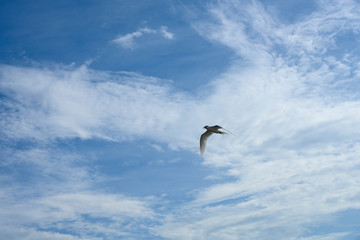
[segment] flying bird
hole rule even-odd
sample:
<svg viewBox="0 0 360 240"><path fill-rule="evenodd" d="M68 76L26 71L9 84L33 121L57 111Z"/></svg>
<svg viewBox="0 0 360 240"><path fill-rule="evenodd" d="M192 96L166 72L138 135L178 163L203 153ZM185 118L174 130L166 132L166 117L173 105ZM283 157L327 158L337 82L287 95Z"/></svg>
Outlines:
<svg viewBox="0 0 360 240"><path fill-rule="evenodd" d="M204 126L204 129L208 130L207 131L201 135L200 142L200 152L202 157L204 155L207 140L213 133L220 134L225 135L223 134L227 134L228 131L231 135L232 133L222 127L218 125L213 125L215 126ZM219 130L226 130L227 132L222 131Z"/></svg>

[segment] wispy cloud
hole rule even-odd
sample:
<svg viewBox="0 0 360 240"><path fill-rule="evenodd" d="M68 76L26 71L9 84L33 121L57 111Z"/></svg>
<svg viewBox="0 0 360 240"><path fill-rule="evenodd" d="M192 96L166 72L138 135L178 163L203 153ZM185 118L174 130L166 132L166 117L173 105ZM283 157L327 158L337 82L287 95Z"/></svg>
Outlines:
<svg viewBox="0 0 360 240"><path fill-rule="evenodd" d="M168 31L168 28L165 26L161 26L159 29L143 28L140 29L135 32L124 35L122 35L111 41L113 42L117 44L118 44L124 48L129 49L133 49L135 46L135 39L147 34L160 34L163 38L168 39L170 40L174 38L174 34Z"/></svg>
<svg viewBox="0 0 360 240"><path fill-rule="evenodd" d="M204 162L211 166L227 167L227 174L236 178L236 181L217 184L201 191L193 202L169 217L159 229L162 235L171 239L237 239L239 235L244 239L267 239L271 236L280 239L297 239L313 224L320 224L333 214L351 208L359 209L359 192L354 184L360 181L356 175L359 171L358 133L349 122L358 125L360 116L357 112L359 99L349 86L359 89L356 78L351 73L355 71L359 60L354 54L348 62L349 52L342 55L330 55L330 50L337 48L337 37L347 32L358 33L358 27L352 23L358 22L360 14L355 9L356 3L349 1L344 5L337 1L332 7L325 7L320 11L304 17L304 21L285 26L267 13L262 5L254 1L249 4L237 1L223 1L209 11L214 17L214 22L196 22L195 27L204 37L221 42L235 50L239 56L248 60L247 69L235 62L230 70L213 84L218 88L208 100L208 109L216 109L218 113L208 117L237 128L237 139L212 139L215 147ZM318 237L331 239L349 234L345 232ZM230 107L232 103L239 103L234 107Z"/></svg>
<svg viewBox="0 0 360 240"><path fill-rule="evenodd" d="M174 38L174 34L168 31L168 28L166 26L162 26L158 31L162 34L164 38L169 39L170 39L170 40Z"/></svg>
<svg viewBox="0 0 360 240"><path fill-rule="evenodd" d="M32 148L28 150L1 150L0 155L6 155L6 160L0 164L2 172L0 199L1 206L0 213L3 217L0 221L0 228L4 237L12 239L100 239L106 236L121 237L140 236L139 231L147 231L142 226L142 222L153 219L155 215L150 205L153 200L149 198L139 199L121 194L108 193L98 189L94 190L94 186L100 177L94 170L87 167L90 161L74 153L67 153L62 149L57 150L50 147L44 147L40 149ZM17 168L20 164L24 168Z"/></svg>
<svg viewBox="0 0 360 240"><path fill-rule="evenodd" d="M159 142L168 144L171 149L181 149L198 154L198 140L203 124L220 124L234 132L236 137L229 136L210 139L203 164L216 170L218 175L231 177L232 181L223 181L195 191L193 199L164 213L151 207L151 200L93 191L81 185L78 192L72 191L59 194L47 194L28 202L12 206L5 200L4 206L10 206L5 216L22 216L25 206L33 206L39 219L33 218L13 226L22 228L32 222L47 222L41 228L77 226L71 230L76 234L67 237L74 240L76 236L87 238L84 232L104 233L114 236L122 236L118 226L125 228L127 234L142 226L140 213L144 211L147 219L156 218L161 224L151 225L151 232L168 239L239 239L266 239L270 236L277 239L313 239L303 235L315 224L320 224L340 212L349 209L360 209L360 180L359 147L360 125L358 70L359 63L358 52L334 53L339 43L339 37L347 33L359 35L359 14L354 1L335 1L325 5L321 0L319 10L291 24L285 24L267 12L265 7L258 2L220 1L217 5L208 9L210 21L196 21L194 26L202 36L230 47L240 59L246 59L246 63L234 60L227 71L206 86L198 96L179 91L163 80L127 72L114 73L91 70L88 66L64 68L51 68L0 66L2 100L1 130L4 141L32 140L40 142L52 142L56 139L79 137L83 139L98 138L114 141L125 141L129 139L149 138L158 143L151 143L155 148ZM134 40L144 34L162 34L166 38L173 38L165 27L158 30L142 30L120 37L118 43L124 47L132 46ZM335 239L349 234L345 231L316 236L320 239ZM40 161L40 165L49 170L59 168L54 162ZM110 220L110 225L100 221L95 226L86 217ZM43 213L49 210L54 214L54 221L50 221ZM133 227L125 219L130 219L140 224ZM86 178L90 182L86 172L78 178ZM26 156L43 154L36 151ZM83 203L88 201L89 208L83 207ZM122 205L134 210L129 212ZM93 209L99 203L100 210ZM23 158L16 156L17 162Z"/></svg>
<svg viewBox="0 0 360 240"><path fill-rule="evenodd" d="M143 221L150 220L154 216L152 210L148 207L146 202L121 195L111 194L101 194L97 192L78 192L76 193L64 193L36 198L19 201L15 201L11 204L7 202L2 201L2 207L1 214L6 220L1 222L2 232L10 239L17 239L21 236L27 239L35 239L35 236L43 236L43 238L76 239L99 239L92 236L99 236L100 239L106 236L123 237L140 236L141 234L135 232L147 230L141 226ZM67 232L61 235L57 232ZM22 229L18 232L16 229Z"/></svg>
<svg viewBox="0 0 360 240"><path fill-rule="evenodd" d="M84 139L94 137L117 140L129 136L126 132L133 134L145 134L150 127L155 131L160 132L171 122L178 118L178 109L175 102L181 100L181 94L171 95L170 90L166 85L159 85L156 78L148 77L133 73L109 73L93 71L85 66L75 69L44 70L33 68L21 68L2 65L0 72L2 77L1 86L3 91L9 98L3 100L3 109L9 111L3 111L2 120L4 136L15 139L30 138L41 140L72 137L79 137ZM167 112L166 118L157 113ZM167 102L169 98L173 100Z"/></svg>

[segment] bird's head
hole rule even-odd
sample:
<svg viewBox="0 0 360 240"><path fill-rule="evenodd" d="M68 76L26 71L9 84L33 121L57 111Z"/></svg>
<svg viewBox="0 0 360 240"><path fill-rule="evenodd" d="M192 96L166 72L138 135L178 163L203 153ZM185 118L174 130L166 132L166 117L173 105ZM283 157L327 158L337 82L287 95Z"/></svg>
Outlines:
<svg viewBox="0 0 360 240"><path fill-rule="evenodd" d="M207 125L202 128L206 129L208 128L208 125Z"/></svg>

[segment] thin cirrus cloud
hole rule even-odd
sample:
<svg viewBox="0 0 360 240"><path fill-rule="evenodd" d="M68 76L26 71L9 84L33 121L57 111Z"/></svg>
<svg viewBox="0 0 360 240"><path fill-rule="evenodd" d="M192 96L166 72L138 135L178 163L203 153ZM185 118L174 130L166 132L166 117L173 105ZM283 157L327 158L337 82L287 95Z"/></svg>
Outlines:
<svg viewBox="0 0 360 240"><path fill-rule="evenodd" d="M209 10L214 22L197 22L194 27L205 37L225 44L249 61L250 66L245 70L233 65L230 71L213 84L218 87L216 94L210 98L209 106L227 106L233 102L242 103L234 107L221 108L218 114L227 116L230 126L237 128L237 139L213 139L213 145L217 146L204 162L210 165L227 168L226 174L238 179L230 182L216 184L199 191L196 199L175 214L169 214L168 219L158 229L161 234L170 239L239 239L267 239L271 238L282 239L345 239L359 233L338 230L327 234L305 234L313 226L320 226L330 218L336 219L336 213L352 209L359 209L360 194L356 187L360 180L357 174L359 170L359 131L353 127L359 124L360 117L358 109L359 99L355 91L348 89L350 85L358 89L356 69L359 62L358 56L347 53L342 56L332 56L325 51L329 49L336 49L337 37L347 32L359 33L359 26L353 23L358 21L360 14L352 1L340 2L327 6L298 22L288 25L281 24L267 13L261 4L253 2L244 7L243 2L226 1ZM332 21L328 21L330 14Z"/></svg>
<svg viewBox="0 0 360 240"><path fill-rule="evenodd" d="M111 140L121 140L121 136L128 136L127 132L134 134L144 134L149 127L158 131L166 127L168 122L178 118L176 99L182 97L176 95L170 96L169 88L164 85L157 85L157 78L147 77L133 73L115 73L111 74L92 70L85 65L77 69L67 68L53 71L30 68L22 68L10 66L1 66L1 73L3 81L1 83L2 89L18 101L3 101L4 108L13 109L3 115L3 126L4 135L15 139L32 138L43 140L60 138L79 137L84 139L96 137ZM159 112L164 111L168 113L166 119L151 112ZM168 98L173 98L168 103L164 104ZM28 81L23 82L25 75ZM156 128L155 123L161 123Z"/></svg>
<svg viewBox="0 0 360 240"><path fill-rule="evenodd" d="M129 72L103 72L86 66L49 68L0 66L1 90L5 96L2 102L1 128L3 139L16 141L33 139L42 143L55 143L60 139L99 139L118 142L148 138L161 145L162 151L183 150L198 154L198 138L201 133L200 123L221 125L235 133L236 137L227 136L210 139L203 164L213 169L217 175L211 179L233 179L214 182L191 193L192 198L179 205L170 203L165 211L154 206L164 200L150 197L135 198L124 195L93 191L95 179L106 176L93 176L87 167L79 166L72 171L73 164L79 162L79 156L66 157L67 162L55 157L60 153L52 149L14 152L15 157L7 163L7 167L29 158L32 165L46 170L40 174L47 179L59 169L57 177L47 186L41 185L41 197L31 197L25 201L17 198L18 204L10 207L10 201L3 200L9 211L2 210L10 221L10 229L22 229L38 235L50 233L59 238L59 233L50 231L56 226L59 230L72 229L63 239L90 238L96 236L147 238L139 232L168 239L239 239L270 239L337 239L360 233L352 229L329 230L326 234L311 232L314 226L321 226L330 219L336 224L337 214L352 209L360 209L359 127L360 121L358 72L359 60L357 52L351 51L339 55L331 54L331 50L336 50L339 36L350 33L358 36L360 13L354 1L336 1L293 23L285 24L268 13L264 6L254 0L245 6L235 1L222 1L208 9L208 21L198 19L191 24L205 38L230 47L243 61L235 60L229 64L229 69L206 86L200 95L192 95L178 90L164 80ZM123 36L129 47L133 47L134 40L146 34L165 34L158 30L147 29ZM74 177L62 184L75 187L66 192L55 193L49 189L66 176L68 171ZM32 206L34 217L24 216L26 206ZM5 199L15 198L15 191L4 192ZM42 224L37 228L25 228L35 221ZM16 230L6 230L10 237Z"/></svg>
<svg viewBox="0 0 360 240"><path fill-rule="evenodd" d="M154 220L155 214L150 205L153 199L141 199L124 195L120 193L111 193L98 189L94 189L94 183L101 183L103 177L87 167L92 161L79 155L60 148L41 146L27 150L28 146L24 145L24 149L1 149L0 154L7 156L6 161L2 162L0 166L2 170L0 198L1 207L0 213L3 217L0 221L0 227L3 237L9 239L99 239L109 235L118 237L141 236L138 232L147 230L142 227L143 221ZM21 170L15 167L20 165L24 167Z"/></svg>
<svg viewBox="0 0 360 240"><path fill-rule="evenodd" d="M142 227L146 221L154 221L155 214L151 206L152 199L131 197L124 194L109 193L94 186L109 181L108 177L101 174L91 167L92 160L58 147L56 143L69 139L101 139L107 141L124 141L139 136L164 131L168 124L178 117L174 101L182 96L170 96L169 87L163 84L158 84L159 79L126 72L112 73L91 70L85 65L79 68L57 66L56 68L19 67L0 65L1 91L4 95L1 104L1 139L5 144L0 153L6 160L0 164L3 173L1 177L1 215L5 216L1 222L2 236L11 239L99 239L105 236L143 238L148 229ZM166 118L153 114L154 111L168 113ZM19 149L13 148L11 143L18 142L24 145ZM169 97L175 99L164 104ZM22 166L21 170L15 170L18 166ZM155 131L148 132L149 127Z"/></svg>
<svg viewBox="0 0 360 240"><path fill-rule="evenodd" d="M91 192L77 192L75 193L61 193L34 199L30 199L20 202L14 201L11 206L7 203L3 204L2 216L6 217L6 222L2 222L0 229L2 230L2 236L11 239L21 239L21 237L28 239L100 239L94 236L102 236L111 235L121 237L128 237L132 235L136 236L135 232L144 230L141 225L144 220L151 220L154 215L147 202L124 196L117 194L103 194ZM67 233L57 233L52 231L53 228L61 230L66 230ZM131 227L127 222L132 221Z"/></svg>
<svg viewBox="0 0 360 240"><path fill-rule="evenodd" d="M140 29L135 32L129 33L125 35L121 35L111 41L121 46L126 49L133 49L135 46L135 41L136 39L148 34L158 34L162 36L163 38L171 40L174 38L174 34L168 31L168 28L165 26L161 26L159 29L143 28Z"/></svg>

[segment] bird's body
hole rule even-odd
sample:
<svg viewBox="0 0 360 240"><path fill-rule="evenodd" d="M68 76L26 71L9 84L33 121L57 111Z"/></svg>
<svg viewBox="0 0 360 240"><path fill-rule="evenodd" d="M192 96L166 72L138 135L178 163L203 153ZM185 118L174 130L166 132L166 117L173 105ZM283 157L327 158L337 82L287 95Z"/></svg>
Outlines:
<svg viewBox="0 0 360 240"><path fill-rule="evenodd" d="M225 129L220 126L216 125L212 126L206 126L204 127L207 131L201 135L200 142L200 152L202 157L205 151L206 144L208 137L212 135L213 133L217 134L221 134L223 135L228 133L219 130L221 129Z"/></svg>

